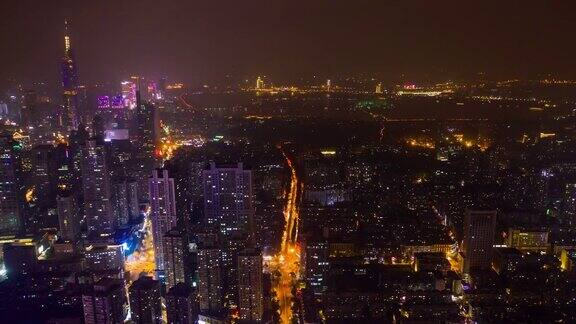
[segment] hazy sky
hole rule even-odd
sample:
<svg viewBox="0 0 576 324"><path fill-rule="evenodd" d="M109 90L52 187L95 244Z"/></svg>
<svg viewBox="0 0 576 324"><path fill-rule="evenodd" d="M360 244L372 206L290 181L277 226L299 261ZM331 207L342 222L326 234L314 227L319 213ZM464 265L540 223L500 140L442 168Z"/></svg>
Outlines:
<svg viewBox="0 0 576 324"><path fill-rule="evenodd" d="M288 79L303 75L338 76L343 74L362 73L393 79L404 73L409 78L436 78L469 76L481 71L498 76L532 75L549 72L567 77L576 76L576 1L431 1L369 0L337 1L309 0L305 1L215 0L81 0L69 1L47 0L0 0L0 77L5 80L10 77L26 80L58 81L58 62L63 50L63 20L68 16L72 29L72 42L79 64L81 81L102 81L137 74L196 82L221 79L227 73L239 76L268 75L275 79Z"/></svg>

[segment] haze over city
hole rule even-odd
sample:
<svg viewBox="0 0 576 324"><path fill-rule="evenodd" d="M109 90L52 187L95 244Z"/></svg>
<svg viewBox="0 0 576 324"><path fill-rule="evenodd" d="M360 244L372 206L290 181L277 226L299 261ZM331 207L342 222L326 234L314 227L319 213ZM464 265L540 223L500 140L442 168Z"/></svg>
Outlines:
<svg viewBox="0 0 576 324"><path fill-rule="evenodd" d="M575 27L573 2L501 1L485 1L471 5L457 1L428 2L424 1L356 1L352 3L340 1L263 1L235 2L213 1L202 2L176 0L161 4L155 1L106 1L92 2L60 1L56 4L44 1L3 1L0 8L1 28L0 39L4 45L0 58L5 64L0 75L21 81L42 80L53 83L53 75L57 68L53 61L61 52L58 40L63 32L62 22L67 18L71 23L77 55L90 64L82 66L83 81L102 82L122 79L125 74L138 74L157 78L167 76L190 83L201 84L208 81L223 81L228 74L238 81L250 76L269 75L281 81L294 81L298 78L316 75L323 77L350 76L355 73L392 80L407 80L474 79L479 72L486 73L490 78L533 77L550 73L566 77L574 77L576 46L569 40Z"/></svg>

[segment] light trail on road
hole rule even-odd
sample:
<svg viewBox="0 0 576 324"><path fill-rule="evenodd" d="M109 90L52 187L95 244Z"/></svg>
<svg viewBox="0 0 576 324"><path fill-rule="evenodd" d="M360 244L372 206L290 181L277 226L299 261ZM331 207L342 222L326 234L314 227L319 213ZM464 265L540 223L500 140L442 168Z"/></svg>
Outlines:
<svg viewBox="0 0 576 324"><path fill-rule="evenodd" d="M287 195L286 205L284 209L285 226L282 238L280 252L274 256L272 264L280 274L280 276L274 287L278 300L280 309L280 322L286 324L291 322L292 316L292 306L293 302L292 289L299 277L300 267L300 249L297 240L299 213L298 203L300 184L293 161L289 158L281 147L279 147L283 155L290 170L290 186Z"/></svg>

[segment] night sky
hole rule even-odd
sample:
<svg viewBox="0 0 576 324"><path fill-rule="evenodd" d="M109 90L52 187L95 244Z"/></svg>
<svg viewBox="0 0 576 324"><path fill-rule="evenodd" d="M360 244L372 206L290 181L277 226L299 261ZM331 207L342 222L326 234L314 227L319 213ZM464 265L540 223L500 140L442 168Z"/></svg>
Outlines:
<svg viewBox="0 0 576 324"><path fill-rule="evenodd" d="M576 76L576 1L479 1L473 5L471 1L385 1L381 0L329 1L314 0L300 1L248 0L244 1L138 0L59 1L55 0L2 0L0 4L0 79L15 78L22 81L41 80L58 83L58 62L63 50L63 20L68 16L72 29L72 42L79 65L81 81L98 82L117 79L136 74L152 77L167 76L171 79L187 82L219 81L227 74L245 77L267 75L276 80L291 80L303 76L337 77L360 73L385 79L409 78L420 79L471 78L481 71L494 78L515 77L531 77L549 72L560 77Z"/></svg>

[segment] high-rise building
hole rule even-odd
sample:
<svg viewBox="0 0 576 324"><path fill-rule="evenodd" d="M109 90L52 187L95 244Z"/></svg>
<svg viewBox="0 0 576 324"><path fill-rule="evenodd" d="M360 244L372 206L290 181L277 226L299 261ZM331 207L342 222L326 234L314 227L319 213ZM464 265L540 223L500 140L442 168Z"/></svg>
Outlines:
<svg viewBox="0 0 576 324"><path fill-rule="evenodd" d="M136 323L144 323L157 324L162 323L160 285L159 281L155 280L152 277L144 276L133 282L129 289L131 318Z"/></svg>
<svg viewBox="0 0 576 324"><path fill-rule="evenodd" d="M126 108L132 109L136 108L137 103L136 96L137 89L137 85L135 82L131 81L122 81L121 84L121 88L123 101Z"/></svg>
<svg viewBox="0 0 576 324"><path fill-rule="evenodd" d="M78 207L76 203L75 198L71 193L67 192L68 193L63 193L57 196L57 210L59 223L60 235L63 240L72 242L76 241L79 237L80 233L80 223L79 216L80 218Z"/></svg>
<svg viewBox="0 0 576 324"><path fill-rule="evenodd" d="M263 293L262 278L263 274L262 255L260 251L256 249L247 249L238 254L238 302L240 315L240 319L252 322L262 321L263 316Z"/></svg>
<svg viewBox="0 0 576 324"><path fill-rule="evenodd" d="M97 139L91 139L86 142L82 149L81 167L84 203L84 208L89 236L93 237L112 234L116 226L111 207L110 180L106 161L106 157L104 144Z"/></svg>
<svg viewBox="0 0 576 324"><path fill-rule="evenodd" d="M160 122L157 109L152 103L141 101L140 92L137 92L137 96L136 125L136 139L137 143L140 147L141 151L140 153L146 158L153 158L155 153L156 148L159 141L160 131Z"/></svg>
<svg viewBox="0 0 576 324"><path fill-rule="evenodd" d="M158 84L158 88L157 99L160 100L165 99L166 97L167 78L165 77L161 77L159 80Z"/></svg>
<svg viewBox="0 0 576 324"><path fill-rule="evenodd" d="M55 156L57 153L53 145L46 145L38 145L31 150L32 174L32 181L35 187L36 195L36 199L39 200L40 204L45 205L48 203L52 203L56 193L57 178L55 177L57 164Z"/></svg>
<svg viewBox="0 0 576 324"><path fill-rule="evenodd" d="M131 139L137 152L135 156L136 163L134 163L135 167L133 173L136 178L141 181L139 184L139 193L142 198L148 196L148 186L145 182L150 171L158 166L158 157L156 153L156 149L159 145L160 129L160 121L158 115L158 111L152 103L148 102L143 102L139 90L137 93L137 106L134 118L133 128Z"/></svg>
<svg viewBox="0 0 576 324"><path fill-rule="evenodd" d="M177 229L172 229L165 234L163 238L164 256L164 268L166 289L168 290L179 283L185 282L185 267L186 251L187 247L185 241L183 233Z"/></svg>
<svg viewBox="0 0 576 324"><path fill-rule="evenodd" d="M217 312L222 309L223 288L220 262L221 264L221 252L219 248L213 247L200 247L198 250L197 260L198 266L198 292L199 306L201 311Z"/></svg>
<svg viewBox="0 0 576 324"><path fill-rule="evenodd" d="M382 83L378 83L375 88L375 94L381 94L383 93L382 88Z"/></svg>
<svg viewBox="0 0 576 324"><path fill-rule="evenodd" d="M323 240L314 241L310 240L305 243L305 278L308 285L313 293L322 293L326 286L326 281L329 268L329 245L327 241Z"/></svg>
<svg viewBox="0 0 576 324"><path fill-rule="evenodd" d="M203 172L204 201L205 211L204 216L207 223L211 225L215 225L219 227L221 232L226 236L238 231L245 231L250 232L250 228L254 213L252 187L252 171L244 169L242 162L236 165L218 166L214 163L211 163L209 169Z"/></svg>
<svg viewBox="0 0 576 324"><path fill-rule="evenodd" d="M125 286L123 280L107 278L103 278L96 283L91 289L82 295L82 299L84 318L84 323L89 324L104 324L123 323L128 313L128 306Z"/></svg>
<svg viewBox="0 0 576 324"><path fill-rule="evenodd" d="M236 232L222 240L221 260L222 276L223 286L226 298L225 297L225 302L233 302L235 305L238 301L238 254L248 247L249 238L244 232Z"/></svg>
<svg viewBox="0 0 576 324"><path fill-rule="evenodd" d="M18 232L20 224L21 203L19 197L21 197L20 161L20 156L21 144L13 140L12 136L5 134L0 136L0 227L0 234L7 235L13 235Z"/></svg>
<svg viewBox="0 0 576 324"><path fill-rule="evenodd" d="M170 289L166 295L167 320L169 324L191 324L196 323L199 309L196 292L191 287L184 283L179 283Z"/></svg>
<svg viewBox="0 0 576 324"><path fill-rule="evenodd" d="M65 20L65 28L64 43L65 47L64 56L61 61L61 71L63 91L64 109L60 122L61 126L65 127L69 130L76 129L79 124L79 112L80 102L78 94L79 80L76 62L72 48L70 35L68 29L68 22Z"/></svg>
<svg viewBox="0 0 576 324"><path fill-rule="evenodd" d="M38 107L39 101L37 92L33 90L27 90L24 94L23 103L21 109L21 120L20 124L23 128L29 132L38 126L38 114L39 116Z"/></svg>
<svg viewBox="0 0 576 324"><path fill-rule="evenodd" d="M136 181L125 179L115 181L112 185L112 198L113 214L116 221L119 226L127 225L132 220L137 218L139 214L138 192Z"/></svg>
<svg viewBox="0 0 576 324"><path fill-rule="evenodd" d="M88 246L84 252L86 267L89 270L95 272L113 270L124 270L124 257L123 250L121 245L96 245L94 246Z"/></svg>
<svg viewBox="0 0 576 324"><path fill-rule="evenodd" d="M177 222L174 179L170 178L167 170L159 169L154 169L149 180L149 192L151 211L150 217L151 217L154 242L155 261L159 275L163 277L164 263L164 249L163 242L164 234L175 227Z"/></svg>
<svg viewBox="0 0 576 324"><path fill-rule="evenodd" d="M463 272L468 273L474 269L487 269L491 266L496 223L496 211L491 210L485 211L481 211L467 210L464 219L464 238L463 247L464 257Z"/></svg>

